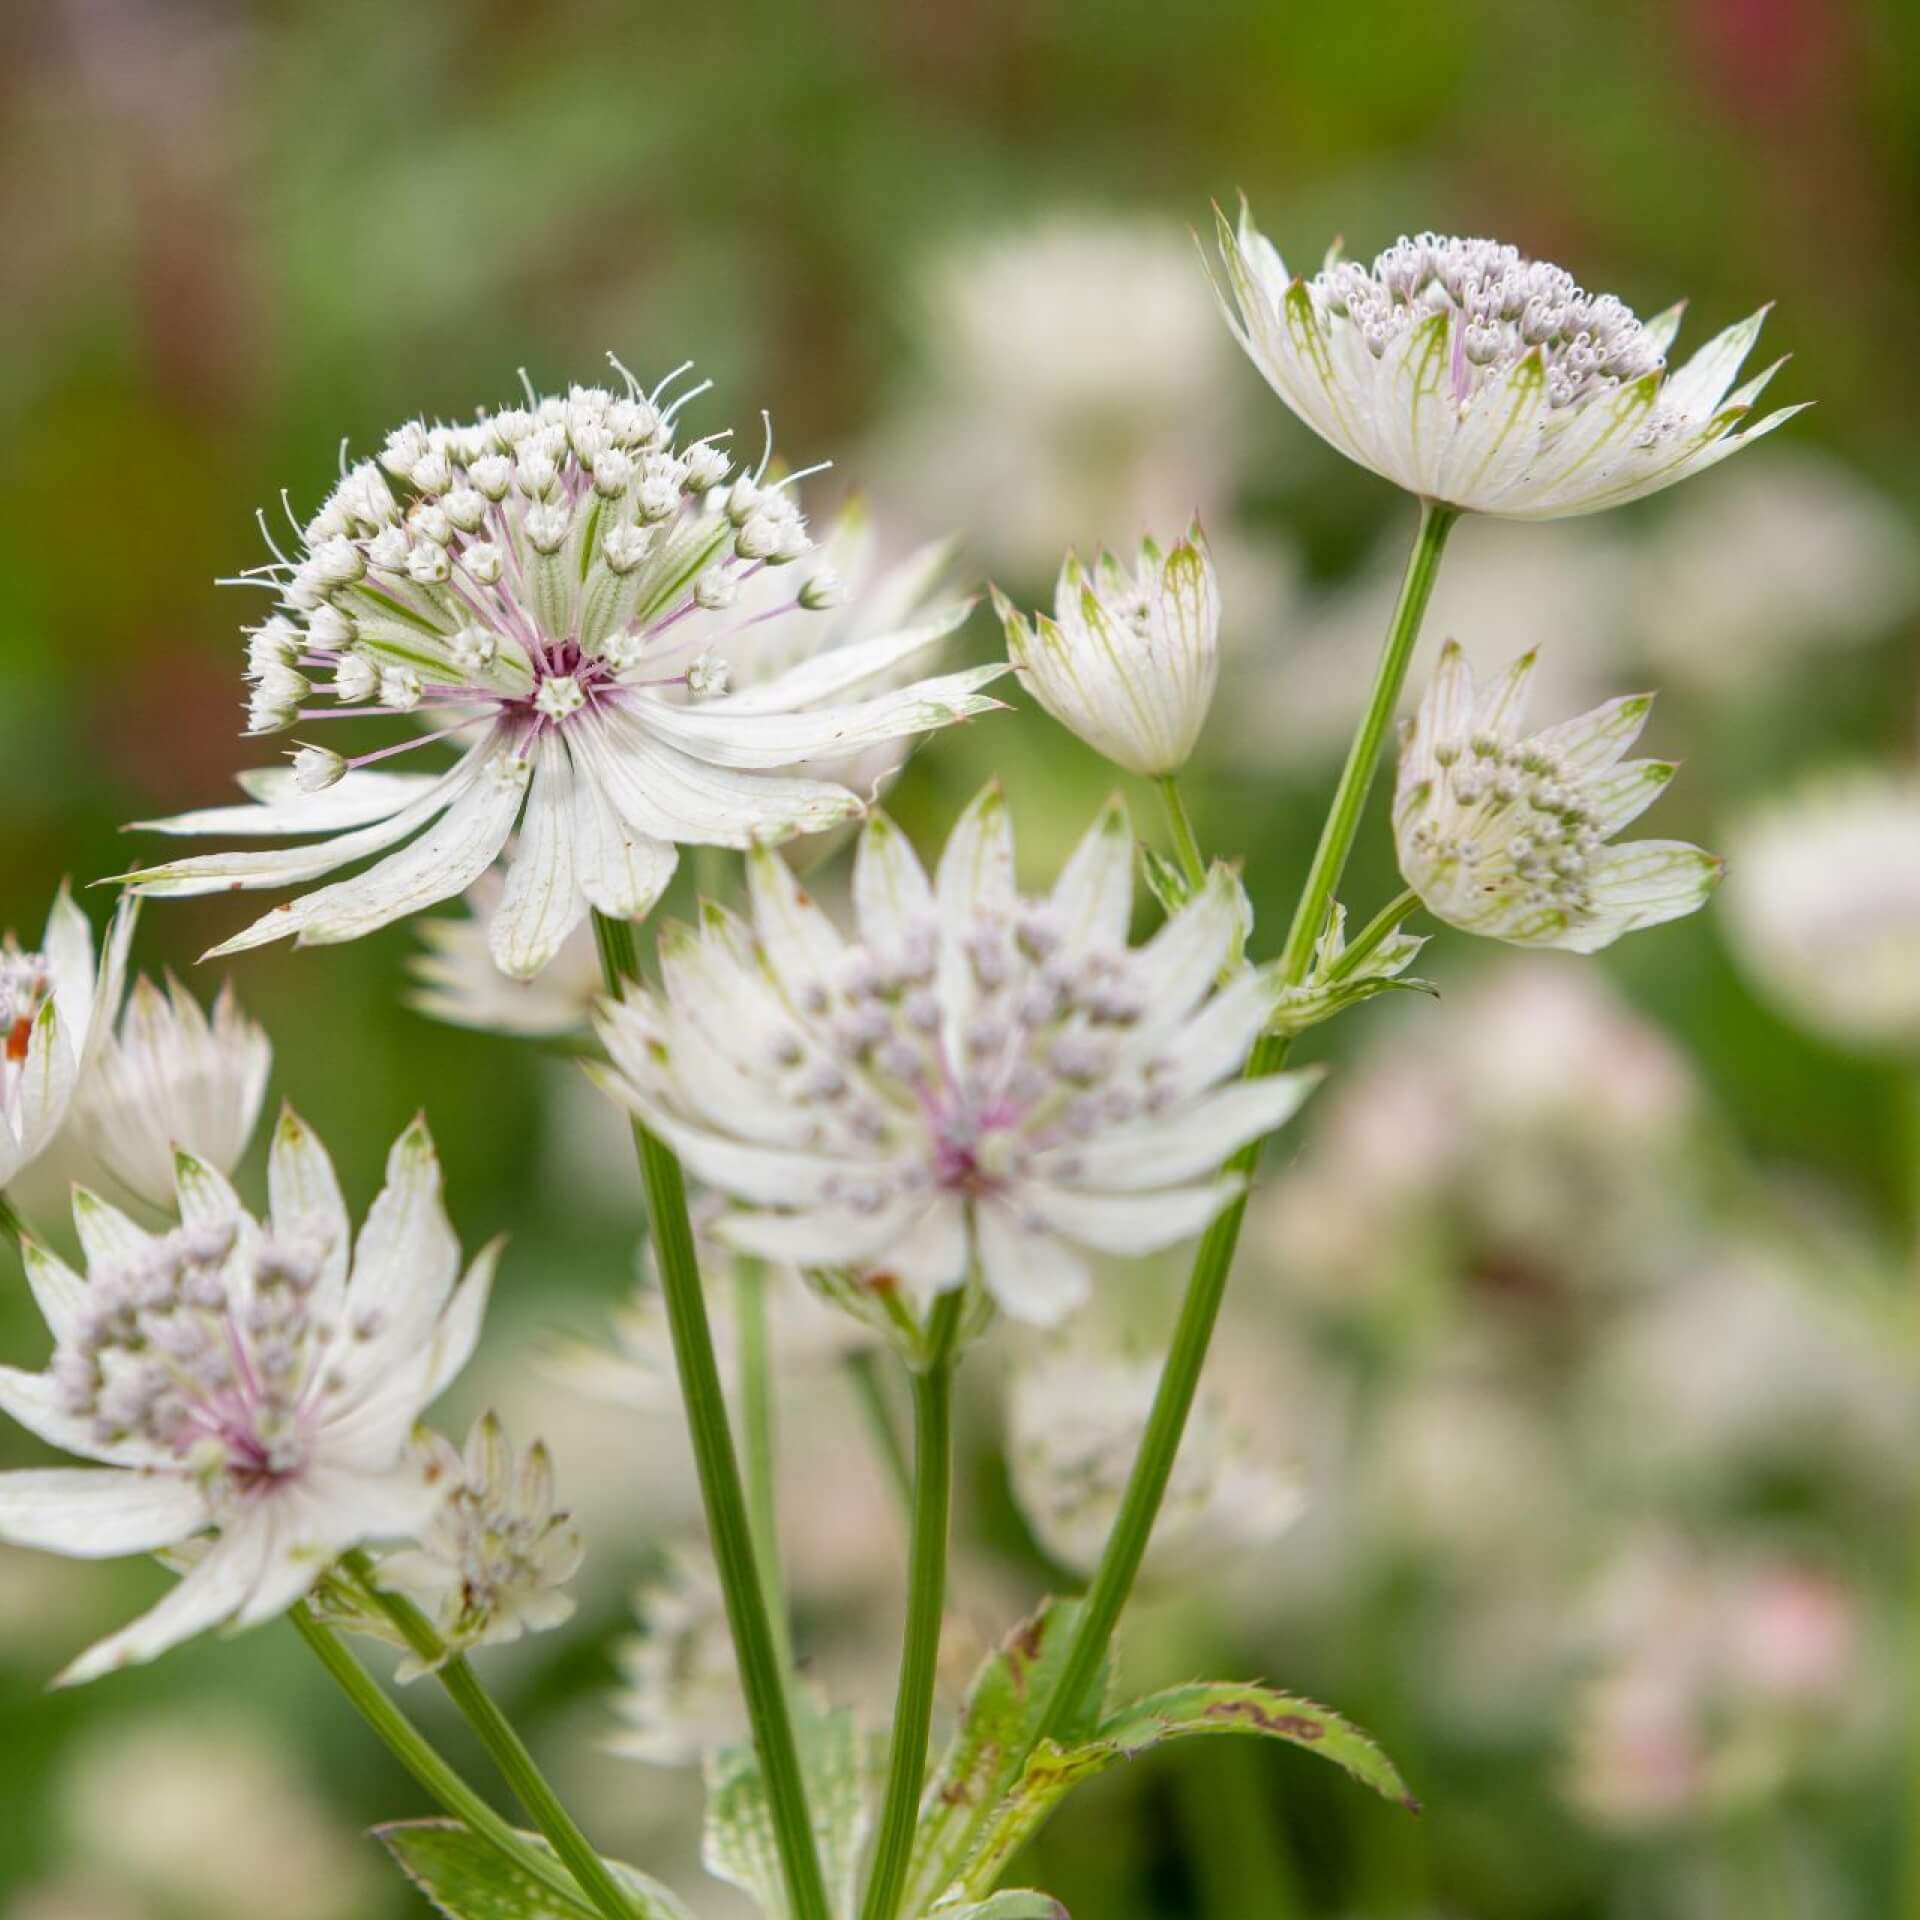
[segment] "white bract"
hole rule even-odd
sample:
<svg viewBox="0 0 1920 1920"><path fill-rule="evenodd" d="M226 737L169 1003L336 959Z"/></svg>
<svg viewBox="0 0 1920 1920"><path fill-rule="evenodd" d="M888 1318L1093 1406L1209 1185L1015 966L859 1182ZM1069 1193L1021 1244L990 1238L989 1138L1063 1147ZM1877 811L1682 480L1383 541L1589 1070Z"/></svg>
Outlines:
<svg viewBox="0 0 1920 1920"><path fill-rule="evenodd" d="M379 1588L408 1595L423 1606L451 1655L557 1627L573 1615L575 1602L562 1589L584 1559L584 1542L569 1513L556 1509L553 1464L544 1443L536 1441L518 1461L498 1417L489 1411L474 1422L462 1453L436 1433L422 1440L445 1495L415 1545L380 1555L374 1577ZM428 1669L416 1658L406 1660L396 1677L409 1680Z"/></svg>
<svg viewBox="0 0 1920 1920"><path fill-rule="evenodd" d="M0 941L0 1190L51 1146L67 1118L77 1089L96 1061L122 993L136 907L123 901L110 927L97 971L90 925L63 884L53 904L40 951L23 950L10 930Z"/></svg>
<svg viewBox="0 0 1920 1920"><path fill-rule="evenodd" d="M1132 1357L1056 1340L1017 1361L1009 1396L1007 1453L1012 1492L1039 1545L1060 1565L1084 1576L1097 1564L1117 1514L1148 1421L1162 1369L1157 1356ZM1299 1478L1262 1464L1226 1426L1219 1407L1203 1396L1193 1410L1153 1532L1148 1564L1162 1570L1270 1542L1288 1530L1304 1510L1304 1493Z"/></svg>
<svg viewBox="0 0 1920 1920"><path fill-rule="evenodd" d="M1480 694L1460 646L1448 641L1429 689L1403 737L1392 815L1402 874L1432 914L1458 928L1515 944L1593 952L1633 930L1694 912L1717 884L1724 863L1695 846L1673 841L1606 842L1659 797L1676 768L1669 762L1621 760L1642 730L1653 701L1649 694L1622 697L1530 736L1520 732L1535 655L1523 655L1499 681Z"/></svg>
<svg viewBox="0 0 1920 1920"><path fill-rule="evenodd" d="M168 896L294 886L375 855L376 865L276 908L215 951L232 952L290 935L307 945L348 940L466 890L519 834L488 934L495 965L516 978L539 973L591 907L616 918L644 917L672 875L680 842L740 847L827 828L862 809L840 774L870 752L994 707L977 689L1007 669L995 664L899 687L899 676L966 617L959 601L913 615L914 595L875 591L894 622L819 620L844 593L834 568L814 552L788 481L767 482L767 459L739 474L711 438L674 449L672 405L631 385L625 395L581 387L457 427L407 424L390 436L379 461L354 466L301 536L301 556L259 570L282 604L250 644L255 732L357 716L410 716L408 738L354 757L303 747L291 767L242 777L252 802L145 824L189 835L321 836L310 846L190 857L128 876L137 891ZM453 767L438 774L398 774L370 764L432 740L465 742Z"/></svg>
<svg viewBox="0 0 1920 1920"><path fill-rule="evenodd" d="M269 1167L270 1221L257 1224L215 1169L185 1153L178 1159L180 1227L152 1236L85 1189L76 1190L74 1222L88 1261L84 1279L31 1240L23 1248L30 1287L57 1344L45 1373L0 1368L0 1408L50 1445L101 1463L100 1469L31 1469L0 1475L0 1540L90 1559L196 1545L190 1570L153 1610L82 1655L61 1677L70 1684L143 1660L216 1625L250 1626L278 1615L312 1588L341 1553L365 1539L414 1535L441 1500L434 1461L412 1442L416 1418L465 1364L477 1340L498 1249L486 1250L456 1287L460 1252L442 1205L439 1166L423 1124L416 1122L391 1149L385 1185L356 1244L329 1158L290 1111L277 1125Z"/></svg>
<svg viewBox="0 0 1920 1920"><path fill-rule="evenodd" d="M273 1051L265 1032L242 1013L229 983L218 996L210 1019L179 983L169 979L165 994L144 976L136 981L116 1032L103 1030L95 1059L83 1079L75 1107L76 1124L102 1165L131 1192L155 1207L170 1207L175 1191L175 1149L185 1149L229 1175L251 1140L266 1089Z"/></svg>
<svg viewBox="0 0 1920 1920"><path fill-rule="evenodd" d="M1793 1018L1845 1046L1920 1056L1920 773L1871 767L1825 776L1765 806L1735 834L1727 919L1738 956L1762 990Z"/></svg>
<svg viewBox="0 0 1920 1920"><path fill-rule="evenodd" d="M1525 258L1510 244L1426 233L1399 241L1366 267L1333 254L1312 278L1292 273L1243 207L1238 234L1222 215L1216 223L1227 282L1220 301L1236 338L1289 409L1336 450L1415 495L1467 511L1521 519L1547 519L1604 509L1664 488L1725 458L1801 410L1783 408L1736 433L1780 362L1734 390L1734 381L1760 330L1765 309L1723 331L1674 372L1666 362L1683 310L1677 305L1644 324L1615 295L1590 295L1561 267Z"/></svg>
<svg viewBox="0 0 1920 1920"><path fill-rule="evenodd" d="M1278 992L1272 971L1246 969L1214 991L1243 934L1241 889L1225 867L1141 949L1128 948L1134 840L1123 809L1111 805L1094 824L1045 899L1018 894L1008 810L998 786L986 788L956 825L931 882L897 827L877 814L863 832L853 880L859 943L847 943L772 853L752 859L753 927L711 908L699 933L669 928L660 941L664 992L635 987L601 1022L615 1070L604 1082L709 1185L745 1204L714 1229L735 1248L805 1268L853 1273L872 1297L899 1289L918 1307L978 1271L988 1293L1015 1318L1048 1324L1083 1300L1091 1282L1083 1249L1138 1256L1198 1233L1239 1188L1215 1172L1225 1155L1286 1121L1312 1084L1311 1074L1234 1081Z"/></svg>
<svg viewBox="0 0 1920 1920"><path fill-rule="evenodd" d="M568 934L540 974L526 980L507 976L493 963L488 929L502 897L501 875L497 868L482 875L467 892L465 915L423 917L417 928L423 950L409 958L408 971L415 983L406 1002L421 1014L456 1026L527 1038L560 1038L588 1031L594 1002L603 989L604 979L591 927L583 922Z"/></svg>
<svg viewBox="0 0 1920 1920"><path fill-rule="evenodd" d="M1191 755L1209 710L1218 674L1219 593L1206 539L1196 520L1185 538L1164 554L1151 539L1143 540L1132 576L1105 552L1092 574L1070 554L1057 581L1055 615L1037 614L1032 626L997 592L994 602L1006 629L1009 657L1035 698L1056 719L1112 762L1139 775L1174 774Z"/></svg>

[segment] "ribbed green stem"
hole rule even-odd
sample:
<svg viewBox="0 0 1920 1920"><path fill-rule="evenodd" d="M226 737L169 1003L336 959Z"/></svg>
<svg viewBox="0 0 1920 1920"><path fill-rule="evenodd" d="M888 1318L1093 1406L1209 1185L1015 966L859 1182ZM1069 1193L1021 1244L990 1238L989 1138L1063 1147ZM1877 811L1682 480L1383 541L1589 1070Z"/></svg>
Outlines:
<svg viewBox="0 0 1920 1920"><path fill-rule="evenodd" d="M405 1596L380 1589L373 1564L361 1549L342 1556L341 1569L391 1621L418 1659L435 1668L438 1679L484 1745L513 1793L583 1892L608 1920L634 1920L635 1908L598 1853L559 1800L516 1731L461 1655L449 1657L447 1646L426 1616Z"/></svg>
<svg viewBox="0 0 1920 1920"><path fill-rule="evenodd" d="M913 1503L913 1473L911 1461L901 1436L879 1370L879 1356L868 1348L847 1355L844 1365L852 1391L865 1416L890 1483L898 1499L903 1514L910 1517Z"/></svg>
<svg viewBox="0 0 1920 1920"><path fill-rule="evenodd" d="M1171 834L1182 869L1189 883L1196 888L1205 884L1206 866L1175 774L1158 776L1155 783L1162 796Z"/></svg>
<svg viewBox="0 0 1920 1920"><path fill-rule="evenodd" d="M775 1412L764 1262L743 1255L734 1262L735 1302L743 1449L749 1525L766 1608L783 1678L792 1672L793 1658L778 1538Z"/></svg>
<svg viewBox="0 0 1920 1920"><path fill-rule="evenodd" d="M756 1750L763 1776L793 1920L829 1920L829 1911L776 1643L766 1608L733 1440L713 1346L679 1163L671 1151L636 1120L633 1127L676 1362L708 1527ZM639 973L632 926L595 913L592 920L608 990L617 995Z"/></svg>
<svg viewBox="0 0 1920 1920"><path fill-rule="evenodd" d="M1422 903L1418 894L1408 888L1391 901L1354 937L1330 972L1330 980L1337 981L1349 978Z"/></svg>
<svg viewBox="0 0 1920 1920"><path fill-rule="evenodd" d="M528 1845L501 1815L469 1787L451 1765L443 1759L330 1628L318 1621L302 1602L287 1617L368 1724L412 1776L441 1807L519 1868L571 1902L582 1890L555 1859Z"/></svg>
<svg viewBox="0 0 1920 1920"><path fill-rule="evenodd" d="M1245 1214L1246 1187L1264 1143L1255 1141L1236 1152L1224 1170L1242 1181L1241 1193L1215 1218L1200 1242L1147 1424L1115 1521L1076 1623L1074 1636L1038 1726L1036 1740L1059 1737L1080 1710L1096 1678L1143 1560L1195 1398ZM1304 979L1357 833L1384 741L1407 674L1446 540L1457 515L1453 509L1423 501L1416 539L1365 710L1358 724L1284 948L1281 965L1290 984ZM1257 1041L1245 1071L1251 1079L1279 1071L1288 1054L1289 1039L1269 1033Z"/></svg>
<svg viewBox="0 0 1920 1920"><path fill-rule="evenodd" d="M912 1374L915 1448L907 1614L893 1720L887 1782L871 1875L863 1908L863 1920L894 1920L906 1880L923 1786L945 1600L952 1471L952 1393L956 1337L964 1305L964 1288L942 1294L930 1317L925 1360Z"/></svg>
<svg viewBox="0 0 1920 1920"><path fill-rule="evenodd" d="M1377 669L1369 703L1354 736L1282 954L1285 977L1294 984L1304 979L1345 868L1408 671L1448 537L1458 517L1457 509L1423 500L1416 537Z"/></svg>

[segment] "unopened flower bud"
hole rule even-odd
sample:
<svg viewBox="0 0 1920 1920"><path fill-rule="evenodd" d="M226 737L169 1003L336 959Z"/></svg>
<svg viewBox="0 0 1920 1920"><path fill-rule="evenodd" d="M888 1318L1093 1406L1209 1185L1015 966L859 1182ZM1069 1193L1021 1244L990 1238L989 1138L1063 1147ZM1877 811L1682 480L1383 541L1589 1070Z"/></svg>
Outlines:
<svg viewBox="0 0 1920 1920"><path fill-rule="evenodd" d="M318 793L336 784L347 772L347 762L339 753L319 746L303 745L292 756L295 785L304 793Z"/></svg>

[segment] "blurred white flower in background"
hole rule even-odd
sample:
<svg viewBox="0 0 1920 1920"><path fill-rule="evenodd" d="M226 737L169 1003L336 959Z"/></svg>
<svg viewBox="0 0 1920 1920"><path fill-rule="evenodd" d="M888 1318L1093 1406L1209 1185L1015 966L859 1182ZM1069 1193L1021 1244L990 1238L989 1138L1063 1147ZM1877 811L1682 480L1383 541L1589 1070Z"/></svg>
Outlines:
<svg viewBox="0 0 1920 1920"><path fill-rule="evenodd" d="M79 1132L95 1156L126 1189L155 1208L170 1208L175 1193L175 1149L188 1150L226 1175L234 1171L252 1136L266 1091L273 1053L266 1032L242 1012L229 981L223 986L209 1017L178 981L169 978L165 994L143 975L135 982L116 1029L102 1034L94 1060L82 1079L74 1110Z"/></svg>
<svg viewBox="0 0 1920 1920"><path fill-rule="evenodd" d="M1312 277L1292 272L1243 206L1238 231L1219 215L1216 235L1227 282L1220 301L1235 337L1288 408L1336 450L1416 496L1467 511L1533 521L1596 511L1657 491L1720 461L1801 411L1788 406L1737 432L1779 362L1732 392L1766 309L1723 331L1670 373L1666 357L1681 322L1679 305L1643 324L1615 295L1590 296L1563 268L1524 257L1511 244L1426 233L1399 240L1366 267L1332 253Z"/></svg>
<svg viewBox="0 0 1920 1920"><path fill-rule="evenodd" d="M606 1739L605 1746L615 1754L661 1766L694 1765L712 1750L739 1742L747 1733L746 1710L717 1574L705 1547L686 1546L669 1550L662 1572L638 1588L633 1601L643 1630L614 1649L624 1683L611 1702L623 1728Z"/></svg>
<svg viewBox="0 0 1920 1920"><path fill-rule="evenodd" d="M1170 221L1060 212L1018 229L952 240L922 271L917 312L924 362L923 382L872 452L890 495L916 503L927 525L961 525L987 565L1028 581L1050 574L1066 547L1126 544L1146 525L1182 524L1196 512L1211 520L1223 505L1241 435L1232 356L1186 230Z"/></svg>
<svg viewBox="0 0 1920 1920"><path fill-rule="evenodd" d="M1036 1539L1051 1559L1072 1573L1086 1575L1099 1560L1144 1433L1161 1369L1160 1357L1103 1350L1095 1336L1045 1342L1016 1356L1007 1396L1007 1458L1014 1498ZM1189 1421L1150 1543L1147 1566L1157 1574L1213 1572L1248 1549L1268 1545L1290 1529L1305 1506L1301 1477L1256 1459L1245 1439L1231 1431L1219 1401L1203 1395Z"/></svg>
<svg viewBox="0 0 1920 1920"><path fill-rule="evenodd" d="M1765 996L1790 1018L1831 1042L1866 1052L1920 1057L1920 771L1862 766L1818 776L1768 800L1730 831L1732 871L1724 919L1738 960Z"/></svg>
<svg viewBox="0 0 1920 1920"><path fill-rule="evenodd" d="M590 925L582 921L562 942L545 968L530 979L511 978L493 964L487 927L498 908L503 882L498 871L489 871L467 891L463 915L421 918L417 930L423 950L409 958L408 970L416 984L406 995L408 1005L426 1016L453 1025L513 1036L554 1039L587 1033L594 1001L603 989L602 967Z"/></svg>

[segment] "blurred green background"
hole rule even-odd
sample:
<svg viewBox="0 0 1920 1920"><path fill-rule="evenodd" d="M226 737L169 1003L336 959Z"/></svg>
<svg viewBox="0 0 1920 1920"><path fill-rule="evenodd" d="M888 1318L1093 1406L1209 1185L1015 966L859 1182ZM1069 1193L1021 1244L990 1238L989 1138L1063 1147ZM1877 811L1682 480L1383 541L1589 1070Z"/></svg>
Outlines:
<svg viewBox="0 0 1920 1920"><path fill-rule="evenodd" d="M858 487L892 545L955 528L961 576L1039 599L1063 550L1207 516L1228 594L1225 690L1189 790L1205 844L1244 857L1269 951L1311 847L1411 509L1312 440L1233 352L1185 232L1243 189L1290 261L1428 226L1507 237L1646 311L1690 299L1683 346L1777 298L1761 350L1795 355L1769 397L1821 403L1766 446L1664 498L1571 528L1461 530L1434 618L1485 662L1540 640L1569 694L1663 684L1652 747L1689 763L1653 830L1718 843L1755 798L1838 760L1912 764L1917 730L1913 316L1920 293L1920 11L1866 0L1678 0L1591 12L1520 4L1128 7L979 0L821 6L208 5L49 0L16 16L1 84L8 348L0 372L0 922L36 938L52 889L130 864L122 822L212 802L262 753L240 738L242 593L212 583L262 558L254 509L312 511L337 468L412 414L449 416L600 374L609 348L648 379L691 356L716 383L696 430L772 414L816 516ZM1130 1659L1145 1681L1256 1673L1346 1708L1385 1737L1430 1809L1414 1824L1306 1759L1215 1742L1138 1765L1066 1809L1020 1872L1089 1920L1156 1916L1870 1916L1901 1910L1902 1837L1920 1818L1902 1706L1912 1626L1914 1229L1920 1159L1912 1060L1840 1052L1761 1000L1713 910L1588 961L1514 974L1457 938L1429 951L1443 1001L1360 1011L1311 1049L1343 1069L1263 1176L1221 1386L1239 1423L1304 1475L1309 1517L1237 1574L1212 1565L1149 1601ZM628 1285L640 1217L617 1129L550 1052L432 1024L404 1006L405 928L347 948L248 955L233 977L276 1044L275 1084L330 1142L359 1211L390 1139L425 1105L465 1240L512 1232L502 1305L456 1413L496 1396L524 1438L546 1430L591 1537L577 1626L493 1664L502 1690L599 1837L726 1913L694 1865L691 1777L598 1755L628 1585L694 1512L674 1423L585 1410L525 1364L539 1329L588 1329ZM359 1830L421 1802L280 1626L52 1698L44 1679L165 1577L0 1553L0 1913L15 1920L419 1911ZM899 1542L884 1492L803 1382L786 1506L806 1643L863 1638L884 1700ZM1008 780L1030 874L1050 873L1112 776L1031 708L940 737L915 758L891 804L927 850L989 771ZM999 1404L1004 1338L971 1382L958 1640L997 1632L1053 1578L1009 1494ZM147 909L140 964L183 968L235 920L221 899ZM1364 914L1396 885L1380 807L1347 890ZM43 1338L7 1256L0 1352L37 1366ZM1149 1337L1176 1276L1115 1276Z"/></svg>

